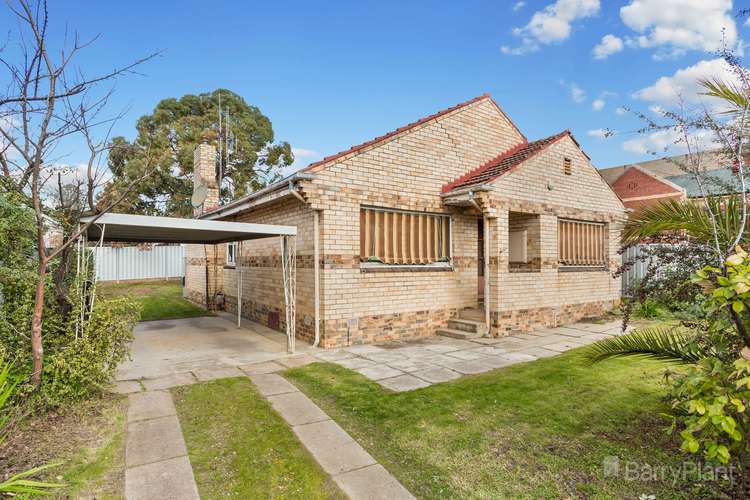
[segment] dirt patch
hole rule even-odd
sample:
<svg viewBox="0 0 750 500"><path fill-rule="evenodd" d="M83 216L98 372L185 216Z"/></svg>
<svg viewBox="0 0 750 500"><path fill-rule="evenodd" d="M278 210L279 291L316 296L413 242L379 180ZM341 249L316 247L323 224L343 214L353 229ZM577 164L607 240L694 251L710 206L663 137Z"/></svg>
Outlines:
<svg viewBox="0 0 750 500"><path fill-rule="evenodd" d="M100 398L95 398L63 411L52 411L43 415L32 416L19 423L8 438L0 446L0 480L4 480L16 473L49 463L62 462L60 466L53 469L41 479L66 482L76 489L88 489L85 484L79 484L90 479L107 486L107 490L117 491L124 486L124 449L113 444L113 439L124 434L124 417L127 407L127 399L121 396L107 395ZM96 477L86 470L97 453L105 446L111 446L113 456L107 458L107 465L102 472L103 477ZM102 464L90 464L95 468Z"/></svg>

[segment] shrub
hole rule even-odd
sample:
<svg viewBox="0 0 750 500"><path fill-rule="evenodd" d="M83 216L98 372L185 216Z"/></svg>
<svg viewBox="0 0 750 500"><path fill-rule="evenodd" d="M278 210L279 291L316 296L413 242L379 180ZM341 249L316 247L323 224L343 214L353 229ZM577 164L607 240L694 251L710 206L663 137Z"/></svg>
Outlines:
<svg viewBox="0 0 750 500"><path fill-rule="evenodd" d="M63 312L54 297L52 279L48 278L43 327L44 365L42 386L36 392L29 384L21 383L14 397L28 404L40 404L53 407L85 398L99 391L109 383L117 366L128 354L128 345L132 338L132 330L139 317L139 307L133 299L122 297L107 299L97 296L91 309L92 294L95 290L92 265L85 265L78 276L72 275L68 299L71 311ZM28 379L31 371L31 321L38 266L34 257L33 216L18 195L0 191L0 356L13 361L17 376L24 381Z"/></svg>

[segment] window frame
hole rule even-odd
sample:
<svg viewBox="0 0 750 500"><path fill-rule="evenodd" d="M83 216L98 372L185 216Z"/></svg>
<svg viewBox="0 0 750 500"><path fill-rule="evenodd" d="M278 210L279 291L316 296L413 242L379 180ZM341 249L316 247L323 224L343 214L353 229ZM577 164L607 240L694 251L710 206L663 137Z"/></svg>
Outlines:
<svg viewBox="0 0 750 500"><path fill-rule="evenodd" d="M453 220L452 215L448 213L413 210L361 204L359 208L361 222L363 211L372 211L392 214L396 213L403 214L435 217L447 222L448 240L446 249L448 254L440 259L448 258L445 260L437 260L432 262L418 263L405 263L374 261L367 260L362 254L363 236L364 227L360 224L359 232L360 240L359 262L361 272L398 271L438 271L453 270ZM372 244L377 244L373 239Z"/></svg>
<svg viewBox="0 0 750 500"><path fill-rule="evenodd" d="M225 266L231 268L236 268L237 264L237 252L238 246L237 242L229 242L226 244L225 257ZM230 253L232 258L230 260ZM230 252L230 248L232 249Z"/></svg>
<svg viewBox="0 0 750 500"><path fill-rule="evenodd" d="M609 225L605 222L566 218L558 218L557 231L557 244L558 252L557 261L558 269L565 271L588 270L605 270L608 268L609 254L608 244L609 232ZM601 228L601 245L600 249L601 257L601 261L597 262L579 263L564 263L562 258L561 247L562 243L561 238L561 224L576 224L594 227ZM575 260L584 260L579 258Z"/></svg>

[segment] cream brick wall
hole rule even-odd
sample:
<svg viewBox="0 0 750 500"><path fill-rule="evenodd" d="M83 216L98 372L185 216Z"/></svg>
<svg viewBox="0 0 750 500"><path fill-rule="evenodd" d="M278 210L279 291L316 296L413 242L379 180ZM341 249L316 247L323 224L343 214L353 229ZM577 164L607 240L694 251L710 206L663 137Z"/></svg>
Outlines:
<svg viewBox="0 0 750 500"><path fill-rule="evenodd" d="M493 250L498 257L493 263L491 286L492 306L500 319L496 327L501 334L518 329L522 330L567 322L588 314L595 314L616 304L620 298L620 280L611 276L619 261L618 253L621 226L625 216L623 205L570 137L565 137L516 169L495 181L487 203L493 206L497 217L491 221ZM557 218L605 222L608 229L606 244L609 264L606 270L573 271L558 268ZM541 270L537 272L510 272L507 258L508 246L508 211L539 214L541 231ZM562 166L564 157L572 159L572 175L564 175ZM597 304L597 307L582 307L586 304ZM578 313L571 312L576 305ZM522 310L523 314L510 314Z"/></svg>
<svg viewBox="0 0 750 500"><path fill-rule="evenodd" d="M331 165L313 172L317 179L304 185L306 194L315 208L321 209L322 252L326 257L322 280L324 345L336 345L429 335L460 309L477 306L477 215L452 214L454 271L361 272L359 261L359 209L364 205L432 212L451 213L443 204L440 194L443 185L488 161L524 139L492 102L486 99L418 127L396 139L352 156L342 158Z"/></svg>

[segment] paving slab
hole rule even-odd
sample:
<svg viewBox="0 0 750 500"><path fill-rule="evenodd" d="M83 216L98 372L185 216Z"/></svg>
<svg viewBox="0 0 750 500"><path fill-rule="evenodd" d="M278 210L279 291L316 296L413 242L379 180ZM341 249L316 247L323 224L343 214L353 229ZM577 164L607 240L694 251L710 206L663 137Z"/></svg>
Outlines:
<svg viewBox="0 0 750 500"><path fill-rule="evenodd" d="M137 392L141 392L143 389L139 381L129 380L127 381L116 381L114 385L110 388L109 392L116 394L129 394Z"/></svg>
<svg viewBox="0 0 750 500"><path fill-rule="evenodd" d="M269 396L286 393L294 392L298 392L298 389L288 381L279 375L271 373L272 374L251 374L249 377L262 396Z"/></svg>
<svg viewBox="0 0 750 500"><path fill-rule="evenodd" d="M533 361L537 359L536 357L526 352L527 351L520 352L512 352L500 354L496 358L517 362L524 362Z"/></svg>
<svg viewBox="0 0 750 500"><path fill-rule="evenodd" d="M374 361L359 357L352 357L334 361L334 362L346 368L354 370L367 367L377 365Z"/></svg>
<svg viewBox="0 0 750 500"><path fill-rule="evenodd" d="M156 499L173 500L199 500L199 495L188 456L183 456L172 459L130 468L125 471L125 498L129 500L152 500Z"/></svg>
<svg viewBox="0 0 750 500"><path fill-rule="evenodd" d="M189 372L184 373L174 374L152 379L144 379L142 382L146 389L150 391L168 389L174 387L193 384L196 382L196 378Z"/></svg>
<svg viewBox="0 0 750 500"><path fill-rule="evenodd" d="M126 453L126 468L164 460L186 455L187 451L177 416L173 415L165 417L130 423L127 428Z"/></svg>
<svg viewBox="0 0 750 500"><path fill-rule="evenodd" d="M308 398L300 392L287 393L269 396L268 400L276 411L292 426L312 423L330 419L325 412L324 412Z"/></svg>
<svg viewBox="0 0 750 500"><path fill-rule="evenodd" d="M390 378L404 374L404 372L390 367L385 365L376 365L355 370L361 374L372 380L378 380L386 378Z"/></svg>
<svg viewBox="0 0 750 500"><path fill-rule="evenodd" d="M302 355L289 357L285 358L281 358L276 361L288 368L294 368L304 366L316 362L318 360L308 355L304 354Z"/></svg>
<svg viewBox="0 0 750 500"><path fill-rule="evenodd" d="M410 500L416 498L405 488L380 464L370 465L370 466L348 472L338 475L333 478L341 490L351 499L384 500Z"/></svg>
<svg viewBox="0 0 750 500"><path fill-rule="evenodd" d="M484 346L475 348L463 352L473 352L480 353L486 356L494 356L508 352L507 350L500 347L490 346Z"/></svg>
<svg viewBox="0 0 750 500"><path fill-rule="evenodd" d="M248 375L253 374L267 374L285 370L285 367L273 361L268 362L254 363L250 364L246 364L238 366L239 369Z"/></svg>
<svg viewBox="0 0 750 500"><path fill-rule="evenodd" d="M376 463L372 456L368 453L357 443L337 424L330 419L325 421L297 426L292 428L299 439L327 473L334 475L372 465Z"/></svg>
<svg viewBox="0 0 750 500"><path fill-rule="evenodd" d="M568 350L586 345L586 344L571 338L570 340L559 342L552 344L543 346L546 349L551 350L559 352L564 352Z"/></svg>
<svg viewBox="0 0 750 500"><path fill-rule="evenodd" d="M244 376L244 373L235 367L220 367L216 368L198 369L193 371L196 377L200 381L208 381L220 379Z"/></svg>
<svg viewBox="0 0 750 500"><path fill-rule="evenodd" d="M164 391L151 391L147 392L135 393L129 396L129 405L127 419L128 423L150 419L158 418L176 414L176 410L170 394Z"/></svg>
<svg viewBox="0 0 750 500"><path fill-rule="evenodd" d="M388 353L362 354L363 357L377 363L389 363L399 361L403 361L409 359L405 356L397 353L386 352Z"/></svg>
<svg viewBox="0 0 750 500"><path fill-rule="evenodd" d="M357 345L344 348L344 351L354 354L359 355L371 354L388 352L381 347L374 345Z"/></svg>
<svg viewBox="0 0 750 500"><path fill-rule="evenodd" d="M453 357L460 360L471 360L480 359L486 357L485 353L479 352L475 349L469 350L463 350L451 352L446 353L446 356Z"/></svg>
<svg viewBox="0 0 750 500"><path fill-rule="evenodd" d="M458 346L446 344L435 344L433 345L429 345L425 346L425 349L435 353L440 353L440 354L459 350L462 346Z"/></svg>
<svg viewBox="0 0 750 500"><path fill-rule="evenodd" d="M605 334L603 333L590 333L578 339L589 342L590 343L598 342L598 341L612 337L612 335Z"/></svg>
<svg viewBox="0 0 750 500"><path fill-rule="evenodd" d="M497 368L485 362L483 358L478 360L457 361L453 363L446 364L445 367L464 375L482 373Z"/></svg>
<svg viewBox="0 0 750 500"><path fill-rule="evenodd" d="M398 361L387 364L392 367L405 372L410 373L415 371L429 369L435 366L418 358L413 358L403 361Z"/></svg>
<svg viewBox="0 0 750 500"><path fill-rule="evenodd" d="M343 359L350 358L355 356L355 354L347 351L339 350L333 350L331 351L327 351L319 352L315 353L315 357L324 361L337 361Z"/></svg>
<svg viewBox="0 0 750 500"><path fill-rule="evenodd" d="M501 340L501 337L479 337L471 340L474 343L485 345L493 345L497 343Z"/></svg>
<svg viewBox="0 0 750 500"><path fill-rule="evenodd" d="M586 330L582 329L577 329L569 327L561 327L556 329L555 333L559 335L564 335L570 337L581 337L590 333Z"/></svg>
<svg viewBox="0 0 750 500"><path fill-rule="evenodd" d="M430 383L440 383L449 381L460 377L460 374L447 368L440 367L436 367L411 373L413 375L422 379Z"/></svg>
<svg viewBox="0 0 750 500"><path fill-rule="evenodd" d="M410 374L406 374L390 378L378 380L379 384L395 392L404 392L426 387L431 384Z"/></svg>
<svg viewBox="0 0 750 500"><path fill-rule="evenodd" d="M495 348L496 347L509 351L524 349L530 347L532 347L544 342L540 337L534 340L524 340L518 339L511 337L505 337L502 341L495 344Z"/></svg>
<svg viewBox="0 0 750 500"><path fill-rule="evenodd" d="M526 349L520 352L533 356L537 358L544 358L554 356L560 354L559 352L544 348L545 347L534 347L532 348Z"/></svg>

